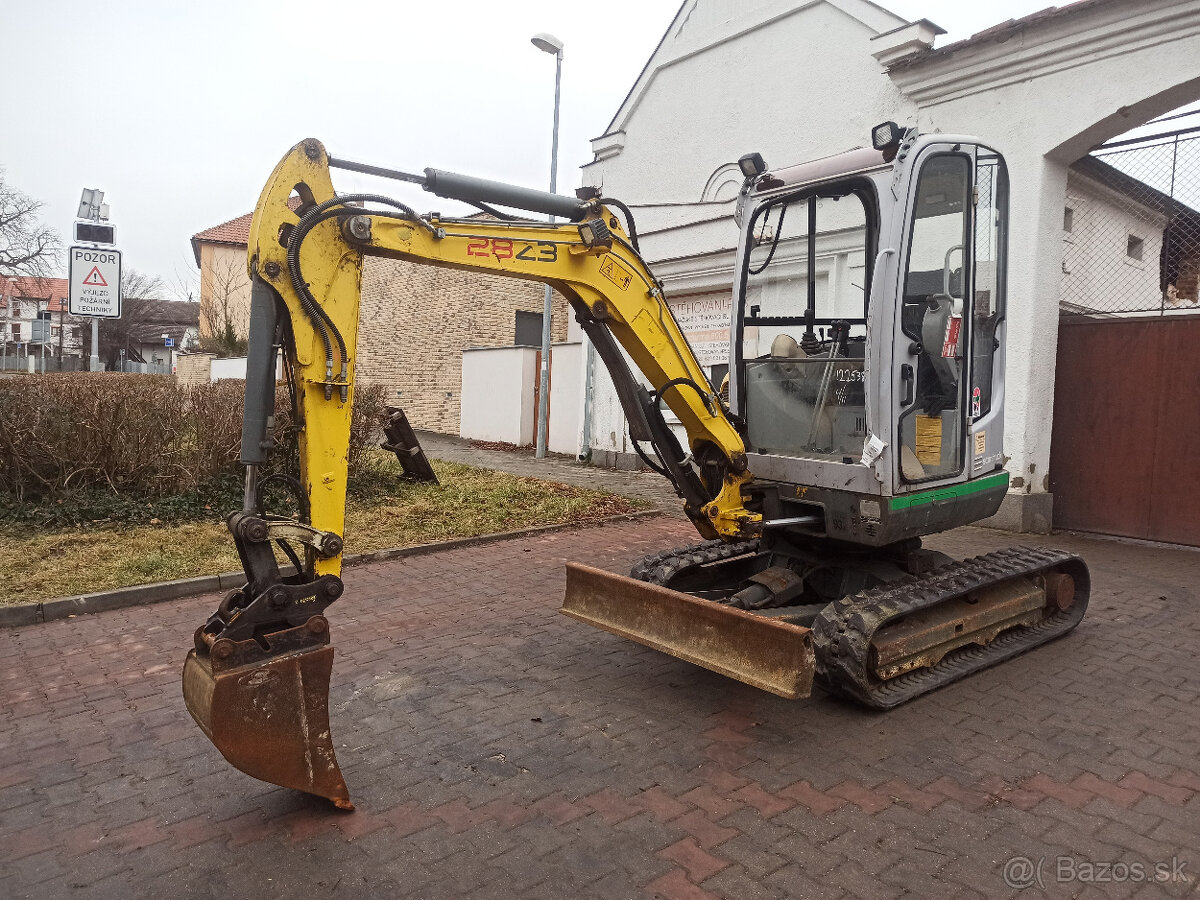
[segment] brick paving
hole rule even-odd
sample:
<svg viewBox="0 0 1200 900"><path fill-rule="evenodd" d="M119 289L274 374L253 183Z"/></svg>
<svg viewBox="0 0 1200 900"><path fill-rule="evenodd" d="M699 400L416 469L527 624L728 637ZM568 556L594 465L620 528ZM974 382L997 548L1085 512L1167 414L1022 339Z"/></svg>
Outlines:
<svg viewBox="0 0 1200 900"><path fill-rule="evenodd" d="M331 609L337 655L331 696L334 736L358 812L338 815L323 802L252 780L227 766L188 718L178 686L184 652L216 596L104 613L0 633L0 747L0 897L98 897L736 898L1018 895L1003 882L1005 862L1017 855L1042 863L1047 896L1194 896L1200 868L1200 665L1200 553L1060 536L1022 540L1077 549L1093 566L1093 609L1075 633L1057 643L885 714L868 713L819 694L806 701L783 701L557 615L566 558L620 570L644 552L693 540L687 524L663 518L545 535L350 569L345 598ZM1083 884L1084 864L1169 864L1174 857L1191 881L1136 885L1122 866L1090 870L1109 883ZM960 556L1007 544L1009 535L962 528L929 543Z"/></svg>

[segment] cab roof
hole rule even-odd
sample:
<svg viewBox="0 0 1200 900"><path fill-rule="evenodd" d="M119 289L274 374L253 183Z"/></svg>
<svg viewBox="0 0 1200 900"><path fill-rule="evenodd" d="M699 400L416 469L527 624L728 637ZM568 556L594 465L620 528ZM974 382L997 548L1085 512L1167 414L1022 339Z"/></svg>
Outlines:
<svg viewBox="0 0 1200 900"><path fill-rule="evenodd" d="M752 190L752 194L763 194L783 188L889 167L891 163L886 160L883 152L869 148L857 148L842 153L783 168L767 171L757 179Z"/></svg>

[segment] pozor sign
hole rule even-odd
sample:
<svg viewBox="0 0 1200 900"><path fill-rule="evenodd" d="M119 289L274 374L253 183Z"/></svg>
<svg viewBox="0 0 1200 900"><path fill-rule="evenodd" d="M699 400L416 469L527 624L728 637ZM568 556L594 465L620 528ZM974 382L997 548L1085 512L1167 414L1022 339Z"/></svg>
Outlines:
<svg viewBox="0 0 1200 900"><path fill-rule="evenodd" d="M120 280L121 276L121 253L116 250L72 246L69 251L69 311L71 315L82 316L119 318L121 314Z"/></svg>

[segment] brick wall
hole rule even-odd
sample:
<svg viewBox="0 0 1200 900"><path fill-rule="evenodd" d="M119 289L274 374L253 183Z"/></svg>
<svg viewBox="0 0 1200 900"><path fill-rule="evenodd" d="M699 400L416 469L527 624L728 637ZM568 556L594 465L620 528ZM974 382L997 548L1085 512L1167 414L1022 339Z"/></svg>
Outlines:
<svg viewBox="0 0 1200 900"><path fill-rule="evenodd" d="M389 403L404 407L414 427L452 434L459 432L462 350L472 347L511 346L514 340L516 310L541 313L544 294L543 284L485 274L452 270L369 256L364 262L358 352L357 379L384 386ZM244 275L246 246L201 244L201 295L209 303L227 298L240 335L247 334L249 314L249 287ZM552 340L563 341L567 338L568 303L556 293L552 325ZM201 334L208 334L207 322L201 315Z"/></svg>
<svg viewBox="0 0 1200 900"><path fill-rule="evenodd" d="M467 348L513 345L516 310L541 313L544 295L543 284L479 273L458 271L370 257L364 263L358 350L357 378L363 383L381 384L386 390L389 402L404 408L413 427L457 435L459 429L462 351ZM565 299L555 293L551 339L566 340L569 307Z"/></svg>

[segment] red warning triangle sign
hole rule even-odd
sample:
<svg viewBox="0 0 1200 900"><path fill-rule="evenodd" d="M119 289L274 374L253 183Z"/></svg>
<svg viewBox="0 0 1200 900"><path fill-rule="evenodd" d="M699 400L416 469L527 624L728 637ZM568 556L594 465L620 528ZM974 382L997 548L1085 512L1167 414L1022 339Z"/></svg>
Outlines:
<svg viewBox="0 0 1200 900"><path fill-rule="evenodd" d="M83 280L83 285L96 286L107 286L107 282L102 275L97 267L93 266L91 270Z"/></svg>

